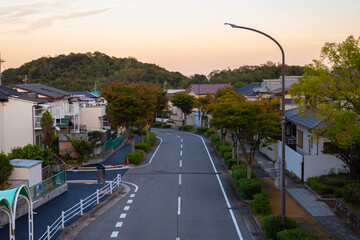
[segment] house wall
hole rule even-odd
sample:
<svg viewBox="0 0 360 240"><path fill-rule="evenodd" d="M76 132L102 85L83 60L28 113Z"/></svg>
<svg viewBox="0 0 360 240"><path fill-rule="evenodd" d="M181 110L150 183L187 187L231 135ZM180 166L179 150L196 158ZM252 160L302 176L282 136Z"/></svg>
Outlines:
<svg viewBox="0 0 360 240"><path fill-rule="evenodd" d="M330 170L335 170L336 173L339 169L344 169L344 163L334 155L322 154L323 155L311 156L313 155L308 155L304 156L304 180L306 181L309 177L318 176L329 173Z"/></svg>
<svg viewBox="0 0 360 240"><path fill-rule="evenodd" d="M102 117L106 116L105 115L105 106L94 106L92 107L86 107L81 109L81 125L85 125L88 131L101 130L103 129L102 122Z"/></svg>
<svg viewBox="0 0 360 240"><path fill-rule="evenodd" d="M296 143L296 151L302 155L307 155L311 154L310 149L310 141L312 134L313 133L310 133L308 129L300 125L297 125ZM302 147L300 147L299 136L299 131L301 131L303 136L302 143Z"/></svg>
<svg viewBox="0 0 360 240"><path fill-rule="evenodd" d="M62 141L60 142L59 143L59 154L62 155L62 156L67 154L68 153L71 157L76 158L79 156L77 152L72 145L70 141Z"/></svg>
<svg viewBox="0 0 360 240"><path fill-rule="evenodd" d="M15 98L9 97L8 102L2 102L0 105L0 142L0 150L7 154L7 153L11 152L11 149L17 147L22 147L28 144L33 144L34 139L33 120L33 102L23 100Z"/></svg>

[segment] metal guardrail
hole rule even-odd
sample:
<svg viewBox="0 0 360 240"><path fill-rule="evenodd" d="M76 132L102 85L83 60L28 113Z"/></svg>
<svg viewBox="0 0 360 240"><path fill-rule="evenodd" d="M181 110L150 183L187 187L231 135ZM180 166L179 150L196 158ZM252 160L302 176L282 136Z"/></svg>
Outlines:
<svg viewBox="0 0 360 240"><path fill-rule="evenodd" d="M94 204L94 203L99 204L101 198L108 194L108 193L112 194L115 188L120 186L121 179L121 175L119 173L116 178L100 189L97 189L97 191L84 199L80 199L80 202L76 204L70 208L65 211L62 211L61 215L56 219L52 225L47 225L47 230L38 240L49 240L60 230L65 229L65 223L74 217L80 214L82 217L84 210Z"/></svg>
<svg viewBox="0 0 360 240"><path fill-rule="evenodd" d="M55 190L60 187L66 183L66 171L63 171L56 174L51 177L46 179L41 182L34 185L30 187L30 191L32 196L33 201L34 201L51 192Z"/></svg>

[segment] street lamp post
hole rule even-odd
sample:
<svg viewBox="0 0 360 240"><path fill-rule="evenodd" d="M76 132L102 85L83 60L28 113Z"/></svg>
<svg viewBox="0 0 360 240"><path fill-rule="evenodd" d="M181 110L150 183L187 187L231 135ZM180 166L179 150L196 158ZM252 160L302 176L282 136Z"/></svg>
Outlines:
<svg viewBox="0 0 360 240"><path fill-rule="evenodd" d="M285 197L286 193L285 180L285 56L284 51L282 47L274 38L269 35L265 33L255 29L242 26L238 26L230 23L225 23L225 25L229 25L233 28L238 28L256 32L265 36L269 38L276 43L279 48L280 48L282 55L282 108L282 159L281 157L282 163L282 172L281 170L282 180L280 186L282 187L280 187L282 194L282 224L285 225Z"/></svg>

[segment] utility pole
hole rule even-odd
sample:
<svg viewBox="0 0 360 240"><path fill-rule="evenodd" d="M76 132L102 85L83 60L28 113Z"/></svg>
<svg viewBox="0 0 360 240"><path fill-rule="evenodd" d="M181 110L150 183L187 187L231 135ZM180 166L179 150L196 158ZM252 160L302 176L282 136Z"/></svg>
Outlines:
<svg viewBox="0 0 360 240"><path fill-rule="evenodd" d="M0 86L1 84L2 73L1 70L2 62L6 62L5 61L1 59L1 52L0 54Z"/></svg>

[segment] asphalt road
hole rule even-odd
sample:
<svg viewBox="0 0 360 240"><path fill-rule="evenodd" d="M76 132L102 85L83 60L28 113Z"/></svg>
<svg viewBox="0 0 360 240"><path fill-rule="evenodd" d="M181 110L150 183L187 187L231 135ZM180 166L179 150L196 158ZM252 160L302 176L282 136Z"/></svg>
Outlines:
<svg viewBox="0 0 360 240"><path fill-rule="evenodd" d="M162 141L149 163L142 167L130 169L123 175L123 180L132 186L132 190L126 197L104 214L99 217L79 233L77 239L81 240L102 239L122 239L126 240L149 239L159 240L166 239L182 240L189 239L252 239L241 217L241 211L226 191L228 188L219 167L213 160L202 139L198 136L187 133L168 130L155 130Z"/></svg>

